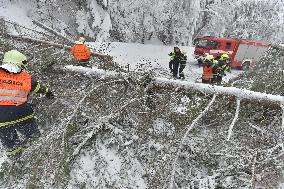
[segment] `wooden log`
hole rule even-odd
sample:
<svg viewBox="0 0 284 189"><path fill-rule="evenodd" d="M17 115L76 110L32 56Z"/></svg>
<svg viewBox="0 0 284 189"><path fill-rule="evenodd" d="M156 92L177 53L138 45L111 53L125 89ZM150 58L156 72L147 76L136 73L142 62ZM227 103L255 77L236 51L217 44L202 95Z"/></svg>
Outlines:
<svg viewBox="0 0 284 189"><path fill-rule="evenodd" d="M23 36L16 35L10 34L6 34L7 36L17 40L25 41L29 42L33 42L42 44L52 46L58 48L72 49L70 48L72 47L67 45L55 43L54 42L50 42L42 40L31 38Z"/></svg>
<svg viewBox="0 0 284 189"><path fill-rule="evenodd" d="M250 101L257 102L266 106L269 105L274 107L275 105L279 108L281 104L284 104L284 96L268 94L259 92L256 92L244 89L240 89L235 87L227 87L197 83L192 83L185 81L175 80L163 78L160 78L156 77L152 82L152 86L153 90L159 90L161 89L187 91L195 91L207 94L214 94L221 95L230 96L244 100Z"/></svg>
<svg viewBox="0 0 284 189"><path fill-rule="evenodd" d="M37 21L33 20L32 22L36 25L53 34L56 36L61 38L67 41L72 44L73 42L74 44L74 41L70 39L66 36L65 36L58 32L54 30L54 29L47 26Z"/></svg>

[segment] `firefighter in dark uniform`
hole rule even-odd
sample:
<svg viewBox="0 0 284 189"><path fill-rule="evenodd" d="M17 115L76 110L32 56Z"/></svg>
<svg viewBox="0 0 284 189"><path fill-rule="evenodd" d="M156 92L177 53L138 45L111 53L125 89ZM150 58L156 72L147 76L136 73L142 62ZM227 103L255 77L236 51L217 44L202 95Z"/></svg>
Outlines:
<svg viewBox="0 0 284 189"><path fill-rule="evenodd" d="M179 78L180 78L184 79L184 75L183 71L186 65L186 62L187 58L185 54L181 52L181 51L178 47L174 47L174 51L168 54L170 57L169 67L174 78L177 78L179 72Z"/></svg>
<svg viewBox="0 0 284 189"><path fill-rule="evenodd" d="M3 61L0 67L0 138L2 145L6 148L7 152L6 151L7 156L14 156L20 154L23 149L23 145L30 140L34 139L40 136L40 132L35 123L34 117L34 113L32 108L27 102L29 94L40 93L45 94L49 98L53 98L54 96L50 90L46 87L41 86L38 82L34 81L33 80L31 75L23 70L22 67L27 63L27 59L25 55L16 50L12 50L5 53ZM20 141L17 132L21 133L26 139L22 142Z"/></svg>
<svg viewBox="0 0 284 189"><path fill-rule="evenodd" d="M184 72L183 71L186 66L187 57L186 52L183 51L181 55L180 63L179 72L179 79L180 79L184 80L185 78Z"/></svg>
<svg viewBox="0 0 284 189"><path fill-rule="evenodd" d="M230 72L229 59L229 58L228 54L224 53L224 55L223 53L218 61L216 61L216 62L213 66L213 72L214 76L213 83L218 84L216 85L220 85L222 83L222 79L225 74L226 71Z"/></svg>

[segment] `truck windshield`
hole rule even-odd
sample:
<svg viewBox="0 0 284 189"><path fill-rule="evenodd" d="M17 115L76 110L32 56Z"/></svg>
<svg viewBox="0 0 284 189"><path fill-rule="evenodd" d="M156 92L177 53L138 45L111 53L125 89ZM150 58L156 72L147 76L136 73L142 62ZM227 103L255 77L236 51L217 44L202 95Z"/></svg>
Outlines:
<svg viewBox="0 0 284 189"><path fill-rule="evenodd" d="M194 41L194 44L197 48L201 48L214 49L219 47L220 46L220 42L212 41L213 40L201 39L197 39Z"/></svg>

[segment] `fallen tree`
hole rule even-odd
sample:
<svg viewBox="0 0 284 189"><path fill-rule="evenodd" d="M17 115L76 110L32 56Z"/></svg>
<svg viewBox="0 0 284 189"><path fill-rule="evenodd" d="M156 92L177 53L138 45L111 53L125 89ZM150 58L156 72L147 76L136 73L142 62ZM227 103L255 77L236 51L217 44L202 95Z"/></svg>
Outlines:
<svg viewBox="0 0 284 189"><path fill-rule="evenodd" d="M153 87L154 88L158 89L160 88L167 89L186 90L184 91L193 90L208 94L217 94L222 95L233 96L240 99L244 99L261 102L268 102L274 105L280 105L284 103L284 97L279 95L275 95L257 92L252 91L244 89L240 89L235 87L227 87L197 83L191 83L184 81L174 80L163 78L154 78L153 83L152 81Z"/></svg>
<svg viewBox="0 0 284 189"><path fill-rule="evenodd" d="M55 31L54 29L47 26L37 21L33 20L32 22L38 26L51 33L54 35L55 35L61 38L66 41L67 41L72 44L73 43L75 42L73 40L68 38L68 37L63 35L63 34L60 33Z"/></svg>
<svg viewBox="0 0 284 189"><path fill-rule="evenodd" d="M29 37L16 35L10 34L6 34L6 36L16 40L27 42L36 43L43 45L51 46L57 48L68 50L72 49L71 48L71 46L67 44L68 45L56 43L43 40L31 38ZM102 53L92 52L92 55L98 57L103 58L112 59L112 57L108 55L100 54Z"/></svg>
<svg viewBox="0 0 284 189"><path fill-rule="evenodd" d="M190 91L197 91L202 93L211 94L225 95L229 96L233 96L239 99L245 99L253 101L256 101L260 103L264 102L265 103L270 103L274 105L281 106L281 104L284 104L284 96L268 94L264 93L256 92L244 89L240 89L235 87L227 87L212 85L197 83L192 83L185 81L176 80L158 77L154 77L147 88L155 90L165 89L179 91L179 90ZM64 69L77 72L89 74L94 75L98 77L111 77L115 78L122 73L111 72L103 71L105 70L87 68L74 66L65 66ZM126 76L126 74L123 75Z"/></svg>

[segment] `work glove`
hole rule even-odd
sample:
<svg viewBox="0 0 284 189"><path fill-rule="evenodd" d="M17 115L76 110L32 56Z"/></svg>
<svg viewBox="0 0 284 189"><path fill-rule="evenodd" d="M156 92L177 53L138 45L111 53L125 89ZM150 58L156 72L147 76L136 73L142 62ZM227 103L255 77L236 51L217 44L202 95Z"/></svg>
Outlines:
<svg viewBox="0 0 284 189"><path fill-rule="evenodd" d="M54 97L54 94L50 91L49 90L46 94L46 98L51 99L55 98Z"/></svg>

